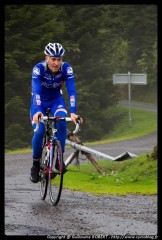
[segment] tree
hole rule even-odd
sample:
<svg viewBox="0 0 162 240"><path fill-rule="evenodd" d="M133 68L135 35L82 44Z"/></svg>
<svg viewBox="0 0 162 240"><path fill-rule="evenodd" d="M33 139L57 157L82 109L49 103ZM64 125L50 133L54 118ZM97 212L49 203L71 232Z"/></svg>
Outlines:
<svg viewBox="0 0 162 240"><path fill-rule="evenodd" d="M112 83L112 75L117 72L136 72L147 71L148 85L134 93L138 96L144 96L142 92L144 88L147 94L156 93L157 82L157 5L126 5L121 4L117 5L105 4L92 5L88 4L60 5L33 5L6 5L5 8L5 136L8 143L12 141L12 148L16 143L13 132L16 128L14 124L18 124L21 138L26 145L30 145L32 132L29 116L31 89L31 75L33 66L44 59L43 48L50 42L61 42L66 51L63 60L69 62L73 67L75 75L78 100L78 113L85 117L84 125L84 129L81 133L84 138L98 139L106 133L113 130L118 119L123 116L119 109L116 108L116 104L124 93L125 89L115 87ZM25 131L25 138L22 139L21 132ZM64 93L66 97L66 91Z"/></svg>

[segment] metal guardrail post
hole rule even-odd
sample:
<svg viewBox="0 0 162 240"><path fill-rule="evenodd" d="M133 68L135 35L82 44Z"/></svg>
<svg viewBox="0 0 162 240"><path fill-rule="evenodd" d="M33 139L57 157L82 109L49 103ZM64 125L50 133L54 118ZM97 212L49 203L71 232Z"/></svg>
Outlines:
<svg viewBox="0 0 162 240"><path fill-rule="evenodd" d="M81 153L85 155L89 160L96 168L98 172L102 174L104 171L98 164L95 160L91 154L85 151L80 150L78 150L73 153L66 159L65 164L67 166L78 156L79 152L80 151L81 151ZM78 136L75 135L69 132L71 131L67 130L68 134L68 139L73 142L78 144L82 144L80 145L84 146L83 144L78 137Z"/></svg>

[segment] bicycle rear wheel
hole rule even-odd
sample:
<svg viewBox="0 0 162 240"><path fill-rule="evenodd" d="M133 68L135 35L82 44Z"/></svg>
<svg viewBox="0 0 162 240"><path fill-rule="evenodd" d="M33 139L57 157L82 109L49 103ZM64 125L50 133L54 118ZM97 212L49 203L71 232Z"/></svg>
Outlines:
<svg viewBox="0 0 162 240"><path fill-rule="evenodd" d="M49 159L46 158L48 158L47 155L47 151L45 146L42 151L42 156L40 160L40 191L41 199L44 200L45 200L47 194L48 182L48 167Z"/></svg>
<svg viewBox="0 0 162 240"><path fill-rule="evenodd" d="M55 140L55 145L53 149L54 149L53 160L52 172L50 173L49 171L49 189L50 199L52 203L52 205L57 205L60 199L62 190L63 182L63 159L61 146L59 141L57 140ZM55 168L56 160L58 164L57 165L58 170Z"/></svg>

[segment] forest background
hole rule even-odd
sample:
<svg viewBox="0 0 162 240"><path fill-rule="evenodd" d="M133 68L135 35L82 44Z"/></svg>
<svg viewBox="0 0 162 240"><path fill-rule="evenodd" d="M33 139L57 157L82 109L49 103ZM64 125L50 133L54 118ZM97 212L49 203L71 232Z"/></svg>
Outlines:
<svg viewBox="0 0 162 240"><path fill-rule="evenodd" d="M62 44L66 51L63 60L71 64L73 68L75 76L77 93L77 113L84 117L84 131L80 132L81 139L85 141L100 140L106 134L110 133L121 120L124 115L128 113L118 106L118 102L128 98L128 88L127 84L121 85L114 85L112 75L118 73L142 73L147 74L147 85L131 85L132 96L132 100L154 104L157 103L157 18L158 9L154 4L147 5L143 4L138 5L110 5L106 4L90 5L66 5L10 5L5 5L5 149L13 149L31 146L31 140L33 133L30 120L31 76L33 66L44 59L44 47L50 42L58 42ZM67 96L65 86L63 86L63 92L67 100ZM69 111L68 102L67 107Z"/></svg>

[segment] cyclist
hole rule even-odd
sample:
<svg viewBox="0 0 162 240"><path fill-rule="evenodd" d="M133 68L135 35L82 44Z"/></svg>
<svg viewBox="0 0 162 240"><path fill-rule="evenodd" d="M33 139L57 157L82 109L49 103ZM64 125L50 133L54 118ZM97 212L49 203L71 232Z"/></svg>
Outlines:
<svg viewBox="0 0 162 240"><path fill-rule="evenodd" d="M67 91L70 108L71 117L72 121L76 124L76 119L79 117L76 113L76 92L74 74L71 65L66 62L62 62L62 58L65 52L65 50L60 43L48 43L44 50L45 58L43 61L35 65L32 72L32 87L30 113L31 124L34 130L38 121L38 115L42 118L45 113L47 108L51 108L51 115L56 116L67 117L67 111L63 94L61 89L65 81ZM39 159L41 158L43 137L45 132L45 125L42 119L40 122L38 131L34 132L32 139L32 146L33 164L31 170L30 180L34 183L37 183L39 180L39 169L40 171ZM63 153L65 149L66 131L66 121L57 121L57 133L58 139L61 143ZM64 172L67 171L64 163ZM81 123L84 121L81 119Z"/></svg>

